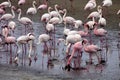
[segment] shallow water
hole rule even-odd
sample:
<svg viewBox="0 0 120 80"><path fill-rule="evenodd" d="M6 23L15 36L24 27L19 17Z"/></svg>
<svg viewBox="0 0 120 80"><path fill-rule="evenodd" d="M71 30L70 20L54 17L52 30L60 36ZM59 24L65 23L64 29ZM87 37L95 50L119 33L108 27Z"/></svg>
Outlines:
<svg viewBox="0 0 120 80"><path fill-rule="evenodd" d="M97 68L93 65L87 65L86 66L85 61L88 60L88 54L84 52L83 53L82 62L81 66L85 67L88 66L89 66L89 72L88 72L85 70L80 70L76 71L72 70L69 72L62 69L66 64L64 60L65 54L65 48L66 48L62 42L58 47L56 44L56 55L60 57L57 57L57 60L52 61L52 65L47 66L48 64L48 56L44 54L43 55L42 49L43 51L43 44L39 45L37 45L36 50L37 55L38 59L35 63L34 60L31 65L32 66L28 66L28 59L27 57L24 63L22 63L22 54L18 55L20 56L19 66L22 66L34 69L38 71L42 71L49 75L53 75L59 77L63 77L64 80L64 78L67 80L71 79L80 80L78 79L85 80L118 80L120 79L119 75L120 75L119 63L120 59L119 61L120 50L119 45L120 47L119 39L120 41L119 37L120 35L118 35L119 30L118 23L120 20L116 14L116 13L119 8L120 1L114 0L114 4L116 4L112 6L114 7L110 7L110 11L109 15L106 15L107 21L107 25L105 28L108 32L107 36L108 50L107 55L108 60L106 64L107 65L103 65L103 69L102 73L98 67ZM43 26L41 21L40 23L40 18L39 14L41 15L44 12L41 12L35 15L33 19L34 23L33 26L34 30L29 32L33 32L35 34L36 38L35 42L37 42L37 39L40 34L45 33L44 31L44 27ZM17 20L17 15L16 18L13 20L17 22L17 27L15 31L15 35L13 36L17 37L23 34L24 32L24 25L21 25ZM75 17L77 19L81 19L84 21L86 13L83 17L82 14L85 12L82 9L84 7L81 7L80 6L81 14L80 11L79 12L77 13L71 13L69 11L69 15L71 15ZM63 25L57 25L56 28L57 28L56 35L56 42L57 40L57 39L63 37L62 30L63 32ZM0 52L0 53L3 58L1 58L1 63L9 63L9 57L5 57L9 55L9 52ZM98 37L94 36L92 36L92 38L93 42L99 46L100 46L100 42ZM31 5L29 1L29 4L27 3L26 7L23 12L23 16L27 16L24 12L26 11L27 7L29 7ZM16 50L14 51L13 52L13 59L15 56ZM55 4L56 1L53 0L53 4L52 2L51 5ZM78 8L79 6L78 5L80 4L76 4L75 8ZM102 52L105 53L106 48L104 48ZM83 6L84 3L88 1L86 0L85 0L81 6ZM96 59L95 57L95 61L94 64L97 64ZM75 3L79 2L79 0L75 0L77 1ZM78 9L75 9L76 12L78 11ZM68 4L68 9L70 10L69 6ZM24 6L21 6L21 8L24 8ZM0 2L4 1L5 0L1 0ZM100 5L100 0L98 2ZM54 52L51 53L54 55ZM14 1L18 2L16 0ZM10 8L6 9L9 10L9 9ZM80 15L78 14L80 13ZM29 15L28 17L30 17ZM14 49L16 49L15 47ZM64 47L64 51L63 49ZM111 16L112 15L114 16Z"/></svg>

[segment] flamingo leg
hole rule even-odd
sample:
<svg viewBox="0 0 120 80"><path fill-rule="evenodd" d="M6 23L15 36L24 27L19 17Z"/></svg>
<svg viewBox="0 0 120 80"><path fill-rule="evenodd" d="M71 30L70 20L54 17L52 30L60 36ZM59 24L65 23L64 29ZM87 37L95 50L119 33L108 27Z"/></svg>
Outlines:
<svg viewBox="0 0 120 80"><path fill-rule="evenodd" d="M12 45L10 43L10 59L9 64L12 64Z"/></svg>

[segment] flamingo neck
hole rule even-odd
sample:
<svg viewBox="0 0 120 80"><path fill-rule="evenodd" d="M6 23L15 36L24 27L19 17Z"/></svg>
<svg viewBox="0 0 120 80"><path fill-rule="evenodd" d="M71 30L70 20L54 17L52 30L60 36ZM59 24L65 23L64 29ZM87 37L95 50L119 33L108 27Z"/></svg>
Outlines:
<svg viewBox="0 0 120 80"><path fill-rule="evenodd" d="M98 28L99 27L95 26L94 31L95 34L96 32Z"/></svg>
<svg viewBox="0 0 120 80"><path fill-rule="evenodd" d="M11 11L13 16L11 17L15 18L15 14L13 9L11 7Z"/></svg>
<svg viewBox="0 0 120 80"><path fill-rule="evenodd" d="M55 9L57 12L60 20L59 23L62 23L62 18L57 8L57 6L55 6Z"/></svg>
<svg viewBox="0 0 120 80"><path fill-rule="evenodd" d="M18 49L17 54L21 53L22 51L22 47L21 47L19 42L17 42Z"/></svg>
<svg viewBox="0 0 120 80"><path fill-rule="evenodd" d="M37 9L35 5L35 1L34 0L32 6L33 4L33 9L34 7L36 11Z"/></svg>
<svg viewBox="0 0 120 80"><path fill-rule="evenodd" d="M66 16L67 12L65 9L65 12L63 16L63 20Z"/></svg>
<svg viewBox="0 0 120 80"><path fill-rule="evenodd" d="M93 17L92 16L92 21L95 22L95 18Z"/></svg>
<svg viewBox="0 0 120 80"><path fill-rule="evenodd" d="M46 5L47 5L47 1L45 0L42 2Z"/></svg>
<svg viewBox="0 0 120 80"><path fill-rule="evenodd" d="M9 4L9 7L11 7L11 3L10 0L8 0Z"/></svg>
<svg viewBox="0 0 120 80"><path fill-rule="evenodd" d="M52 8L48 7L48 13L50 14L51 11L49 10Z"/></svg>
<svg viewBox="0 0 120 80"><path fill-rule="evenodd" d="M29 58L31 56L32 50L33 41L31 41L33 40L29 41L30 48L29 49Z"/></svg>
<svg viewBox="0 0 120 80"><path fill-rule="evenodd" d="M21 14L21 8L18 16L18 20L20 20Z"/></svg>

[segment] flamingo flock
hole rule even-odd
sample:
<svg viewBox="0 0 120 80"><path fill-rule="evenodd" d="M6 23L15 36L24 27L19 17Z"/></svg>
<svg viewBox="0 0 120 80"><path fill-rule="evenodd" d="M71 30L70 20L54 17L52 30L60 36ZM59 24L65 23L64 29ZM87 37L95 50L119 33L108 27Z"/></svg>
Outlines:
<svg viewBox="0 0 120 80"><path fill-rule="evenodd" d="M102 64L102 57L99 53L100 51L101 53L103 49L102 45L104 45L103 40L103 36L105 39L108 33L107 30L104 29L106 25L107 25L106 20L103 16L103 7L108 7L112 5L112 0L104 0L102 5L97 5L96 0L89 0L87 4L85 5L84 10L88 10L91 12L90 13L86 19L87 21L85 22L81 20L76 19L68 14L68 10L66 9L60 9L58 4L55 4L53 8L52 7L48 5L47 0L43 0L43 4L37 7L36 4L37 4L35 0L34 2L33 0L32 7L28 8L26 12L26 15L36 15L38 12L38 10L42 11L43 10L47 10L47 12L42 14L40 18L40 22L44 23L43 24L44 29L44 33L41 34L40 33L38 39L37 36L31 31L29 31L30 28L34 29L34 25L33 27L34 21L31 19L34 17L30 18L26 17L21 17L22 13L22 9L20 8L16 10L16 7L11 5L11 4L10 0L7 1L0 4L0 16L1 14L0 20L1 24L3 19L4 20L6 21L5 25L3 25L2 29L2 33L1 33L4 38L5 41L3 45L6 44L10 46L10 55L11 53L10 60L11 65L14 62L17 66L19 63L19 55L23 54L27 54L28 55L27 57L29 62L29 66L31 65L32 61L32 54L34 50L33 45L39 45L43 43L43 48L46 54L51 49L52 49L49 55L51 57L55 57L53 56L57 55L56 48L58 46L57 43L64 43L66 48L65 56L64 56L67 62L65 69L69 71L73 66L71 63L72 63L72 60L75 56L74 64L74 68L80 67L81 62L82 60L83 54L89 54L89 62L90 64L94 63L92 60L92 56L95 54L97 58L98 62L98 64ZM24 31L19 37L15 37L14 34L16 28L18 28L17 25L17 23L12 20L17 18L16 17L15 13L18 13L18 19L17 17L18 24L22 24L26 27L23 27L22 25L22 30L24 30ZM63 32L60 32L65 36L58 39L56 36L57 30L58 32L58 26L56 25L60 25L61 23L63 27L64 25ZM100 46L95 43L94 44L93 36L94 36L97 38L101 37L100 38L101 45ZM12 14L11 13L7 13L3 8L4 7L5 8L10 6ZM24 0L19 0L18 3L19 6L24 5L26 1ZM16 47L16 51L17 50L16 54L12 55L13 51L12 52L13 43ZM71 1L71 7L73 7L73 3L72 5L73 0L69 0ZM97 6L97 10L95 11L91 11L96 8ZM1 37L0 39L0 43L3 41ZM37 60L37 58L39 57L35 56L35 60ZM119 14L120 12L119 10L117 14ZM54 53L54 55L51 54ZM2 47L5 48L7 47ZM53 53L52 51L53 49Z"/></svg>

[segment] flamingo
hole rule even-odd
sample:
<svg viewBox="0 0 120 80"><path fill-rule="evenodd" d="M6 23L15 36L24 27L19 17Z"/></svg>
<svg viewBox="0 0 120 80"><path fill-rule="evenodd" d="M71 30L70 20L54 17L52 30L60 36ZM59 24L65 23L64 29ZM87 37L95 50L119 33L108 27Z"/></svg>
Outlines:
<svg viewBox="0 0 120 80"><path fill-rule="evenodd" d="M86 40L86 44L84 46L84 51L88 53L89 53L90 64L91 62L92 64L92 56L94 53L97 57L99 64L100 62L101 57L99 56L97 52L102 50L96 45L92 44L88 44L87 38Z"/></svg>
<svg viewBox="0 0 120 80"><path fill-rule="evenodd" d="M112 5L112 0L103 0L102 4L103 3L102 7L103 6L104 6L108 7Z"/></svg>
<svg viewBox="0 0 120 80"><path fill-rule="evenodd" d="M16 42L16 38L12 36L8 36L9 31L7 27L8 26L5 26L2 31L3 35L5 38L5 44L10 45L10 64L12 64L12 45L10 44L15 44Z"/></svg>
<svg viewBox="0 0 120 80"><path fill-rule="evenodd" d="M11 7L11 3L10 0L0 3L0 6L7 7Z"/></svg>
<svg viewBox="0 0 120 80"><path fill-rule="evenodd" d="M84 43L85 45L85 41L84 40L74 43L72 47L73 47L72 52L70 56L67 61L67 66L66 64L65 69L68 69L69 72L71 67L70 65L71 61L75 54L76 54L77 60L78 65L79 63L78 67L80 67L80 60L82 56L83 48ZM76 69L76 61L74 61L74 66Z"/></svg>
<svg viewBox="0 0 120 80"><path fill-rule="evenodd" d="M12 5L11 10L12 14L8 13L5 14L1 16L0 21L3 20L9 21L7 20L15 18L15 12L14 14L15 7L13 6Z"/></svg>
<svg viewBox="0 0 120 80"><path fill-rule="evenodd" d="M84 31L81 30L79 31L78 32L79 35L80 33L81 37L85 37L89 35L88 26L86 25L84 25Z"/></svg>
<svg viewBox="0 0 120 80"><path fill-rule="evenodd" d="M100 6L98 6L100 15L100 17L98 21L98 23L99 25L104 27L105 25L106 27L106 19L102 17L102 7Z"/></svg>
<svg viewBox="0 0 120 80"><path fill-rule="evenodd" d="M68 57L72 44L73 44L77 42L82 40L81 36L79 34L75 34L73 35L69 35L67 36L65 41L65 45L67 45L66 54Z"/></svg>
<svg viewBox="0 0 120 80"><path fill-rule="evenodd" d="M87 4L85 5L84 10L90 10L95 8L96 6L96 0L89 0Z"/></svg>
<svg viewBox="0 0 120 80"><path fill-rule="evenodd" d="M117 15L120 14L120 10L118 10Z"/></svg>
<svg viewBox="0 0 120 80"><path fill-rule="evenodd" d="M44 13L41 17L41 21L47 23L50 19L51 17L49 13L51 8L52 7L48 7L48 13Z"/></svg>
<svg viewBox="0 0 120 80"><path fill-rule="evenodd" d="M17 66L18 64L19 57L18 59L19 54L22 52L22 46L23 44L27 44L28 43L30 45L28 57L29 59L29 64L30 66L32 61L31 57L32 49L32 45L33 43L32 42L34 41L35 37L32 33L28 33L27 35L23 35L18 37L17 39L17 43L18 49L17 54L14 60L14 62ZM26 52L26 47L25 49L25 54Z"/></svg>
<svg viewBox="0 0 120 80"><path fill-rule="evenodd" d="M96 25L94 29L94 34L99 37L105 37L106 39L107 31L105 29L101 28L98 29L98 25ZM102 49L103 47L102 48L103 44L102 44L104 39L102 38L100 40ZM106 61L107 59L107 41L106 43Z"/></svg>
<svg viewBox="0 0 120 80"><path fill-rule="evenodd" d="M89 30L89 32L90 44L92 43L92 39L91 35L92 37L91 32L96 24L97 24L95 21L94 17L92 17L92 21L89 21L85 23L85 26L87 26Z"/></svg>
<svg viewBox="0 0 120 80"><path fill-rule="evenodd" d="M8 24L8 28L12 30L13 34L16 27L16 23L14 21L10 21Z"/></svg>
<svg viewBox="0 0 120 80"><path fill-rule="evenodd" d="M33 24L32 20L27 17L21 17L21 9L18 9L19 14L18 17L18 21L24 25L25 25L25 35L26 33L26 26L32 24Z"/></svg>
<svg viewBox="0 0 120 80"><path fill-rule="evenodd" d="M107 31L105 29L101 28L98 29L98 28L97 24L94 29L94 34L101 37L101 36L105 36L107 33Z"/></svg>
<svg viewBox="0 0 120 80"><path fill-rule="evenodd" d="M83 26L83 22L80 20L75 20L74 22L75 28L79 29L78 28L82 26Z"/></svg>
<svg viewBox="0 0 120 80"><path fill-rule="evenodd" d="M62 23L62 18L57 8L58 6L56 3L55 8L55 9L58 15L58 17L54 17L49 20L49 23L55 24Z"/></svg>
<svg viewBox="0 0 120 80"><path fill-rule="evenodd" d="M103 0L102 4L103 3L102 7L103 5L104 9L104 10L106 13L107 15L109 12L108 7L112 6L112 0Z"/></svg>
<svg viewBox="0 0 120 80"><path fill-rule="evenodd" d="M33 1L32 5L34 6L29 8L28 9L26 13L29 14L33 15L37 13L37 10L35 5L36 3L36 1Z"/></svg>
<svg viewBox="0 0 120 80"><path fill-rule="evenodd" d="M47 42L51 39L49 35L47 34L42 34L40 35L39 35L38 39L38 43L37 44L45 43L44 44L44 50L45 52L48 51L48 47Z"/></svg>
<svg viewBox="0 0 120 80"><path fill-rule="evenodd" d="M54 31L54 25L49 23L49 21L46 26L47 33L48 31L49 33L53 31Z"/></svg>
<svg viewBox="0 0 120 80"><path fill-rule="evenodd" d="M26 0L19 0L18 3L18 5L22 5L25 4Z"/></svg>
<svg viewBox="0 0 120 80"><path fill-rule="evenodd" d="M5 14L5 9L4 11L1 7L0 9L0 15Z"/></svg>
<svg viewBox="0 0 120 80"><path fill-rule="evenodd" d="M48 5L47 6L47 2L48 1L44 0L44 3L40 5L38 5L40 6L36 9L43 10L47 9Z"/></svg>
<svg viewBox="0 0 120 80"><path fill-rule="evenodd" d="M63 9L64 14L63 17L63 21L66 27L66 24L72 24L73 26L75 19L74 18L70 16L66 16L67 12L67 10L65 9Z"/></svg>

